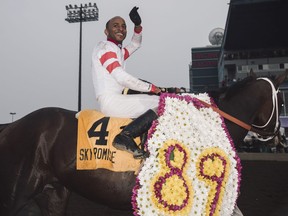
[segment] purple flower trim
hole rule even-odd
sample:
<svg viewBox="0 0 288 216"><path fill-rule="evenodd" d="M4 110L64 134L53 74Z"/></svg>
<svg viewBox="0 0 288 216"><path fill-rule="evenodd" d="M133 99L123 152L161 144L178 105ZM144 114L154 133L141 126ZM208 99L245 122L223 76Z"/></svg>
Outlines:
<svg viewBox="0 0 288 216"><path fill-rule="evenodd" d="M224 130L225 133L235 154L234 158L236 162L236 168L238 172L238 186L237 191L239 197L240 191L241 178L242 168L241 161L237 153L236 154L236 149L234 143L228 130L223 117L221 116L220 116L222 123L221 125ZM217 107L216 103L215 102L212 97L209 96L210 100L210 102L213 106Z"/></svg>
<svg viewBox="0 0 288 216"><path fill-rule="evenodd" d="M136 200L138 193L138 191L140 187L140 181L137 175L136 179L136 183L132 191L132 195L131 204L132 202L133 215L138 216L140 215L138 213L139 209L137 204L137 200Z"/></svg>
<svg viewBox="0 0 288 216"><path fill-rule="evenodd" d="M167 166L171 169L175 168L171 165L170 158L170 156L175 149L176 148L181 152L184 154L184 161L182 165L180 170L183 171L183 169L185 165L187 162L187 154L185 150L183 149L181 145L177 144L173 145L175 146L172 145L168 147L168 150L167 150L165 155L166 161Z"/></svg>
<svg viewBox="0 0 288 216"><path fill-rule="evenodd" d="M189 189L184 178L182 174L183 173L183 169L187 161L187 154L183 148L178 144L174 144L176 145L170 145L167 149L165 153L165 159L166 165L170 168L170 172L165 174L164 176L160 176L154 185L154 192L155 196L158 200L158 202L164 206L166 208L167 208L172 211L178 211L182 209L186 206L187 206L189 198ZM163 200L161 193L163 186L166 182L167 179L173 176L174 175L178 176L179 179L183 180L183 185L185 188L186 193L186 197L181 205L172 205L174 204L169 205L165 200ZM181 167L181 169L172 166L170 162L170 157L175 148L184 153L184 161Z"/></svg>
<svg viewBox="0 0 288 216"><path fill-rule="evenodd" d="M216 193L210 207L210 214L208 215L214 215L219 198L225 173L226 173L226 167L227 163L225 159L221 155L214 153L210 154L212 155L206 155L205 157L201 158L200 167L200 172L201 176L205 179L209 179L211 181L216 182L217 186L216 187ZM207 159L211 158L210 159L214 160L215 157L219 158L222 162L222 164L224 168L223 172L222 172L220 177L218 177L215 175L211 176L204 174L204 163Z"/></svg>
<svg viewBox="0 0 288 216"><path fill-rule="evenodd" d="M171 172L165 174L164 176L160 177L159 177L158 181L155 182L154 187L154 192L155 196L158 200L158 203L162 204L165 207L163 208L167 208L172 211L178 211L182 209L186 206L187 206L189 198L189 189L187 185L183 176L182 177L182 172L177 169L174 168ZM161 192L165 183L167 179L173 176L173 175L177 175L179 178L179 179L183 180L183 185L185 188L186 196L181 205L168 204L162 197Z"/></svg>

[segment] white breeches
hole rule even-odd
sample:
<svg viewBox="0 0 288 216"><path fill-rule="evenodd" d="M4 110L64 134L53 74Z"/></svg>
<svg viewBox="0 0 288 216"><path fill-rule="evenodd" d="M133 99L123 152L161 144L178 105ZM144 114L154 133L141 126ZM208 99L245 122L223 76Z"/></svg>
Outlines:
<svg viewBox="0 0 288 216"><path fill-rule="evenodd" d="M150 109L154 109L158 107L159 100L159 96L153 95L140 94L128 95L113 95L109 94L111 95L102 95L98 97L98 101L100 106L100 110L104 115L113 117L128 118L136 118L145 112Z"/></svg>

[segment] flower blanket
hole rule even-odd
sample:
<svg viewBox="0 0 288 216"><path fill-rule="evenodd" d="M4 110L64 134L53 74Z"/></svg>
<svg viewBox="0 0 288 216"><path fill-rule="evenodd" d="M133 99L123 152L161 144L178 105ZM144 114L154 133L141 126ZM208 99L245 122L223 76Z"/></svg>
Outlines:
<svg viewBox="0 0 288 216"><path fill-rule="evenodd" d="M160 103L158 112L159 116L158 120L154 122L148 134L147 149L150 153L150 157L147 158L137 178L137 183L133 191L132 203L134 211L134 215L175 215L212 216L222 215L220 216L232 215L233 211L238 195L240 180L240 173L241 169L240 160L236 154L232 141L221 116L210 108L203 106L199 99L210 104L214 102L205 94L196 95L188 94L182 96L167 94L163 94L160 98Z"/></svg>

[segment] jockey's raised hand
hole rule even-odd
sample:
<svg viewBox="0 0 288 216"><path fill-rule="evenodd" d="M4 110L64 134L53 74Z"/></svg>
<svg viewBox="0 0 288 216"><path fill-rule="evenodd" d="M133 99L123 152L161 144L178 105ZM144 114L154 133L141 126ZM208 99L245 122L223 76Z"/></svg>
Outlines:
<svg viewBox="0 0 288 216"><path fill-rule="evenodd" d="M136 26L140 26L142 21L141 22L141 18L137 10L140 8L138 7L134 6L136 7L132 7L134 8L130 11L129 16L131 20L134 24Z"/></svg>

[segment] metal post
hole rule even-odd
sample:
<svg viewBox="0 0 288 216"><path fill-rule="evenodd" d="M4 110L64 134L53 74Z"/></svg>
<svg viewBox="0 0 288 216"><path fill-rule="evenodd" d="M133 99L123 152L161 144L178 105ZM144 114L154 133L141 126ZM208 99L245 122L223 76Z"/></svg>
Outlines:
<svg viewBox="0 0 288 216"><path fill-rule="evenodd" d="M98 21L99 11L97 6L95 2L93 5L90 2L88 6L86 3L83 7L82 3L79 8L76 4L74 7L70 4L69 6L66 6L67 13L67 17L65 20L70 23L73 23L80 22L80 27L79 56L79 65L78 94L78 111L82 110L81 109L81 98L82 68L82 22L94 21Z"/></svg>
<svg viewBox="0 0 288 216"><path fill-rule="evenodd" d="M15 121L14 120L14 114L15 116L16 112L10 112L11 118L11 122Z"/></svg>
<svg viewBox="0 0 288 216"><path fill-rule="evenodd" d="M79 50L79 74L78 91L78 111L82 110L81 109L81 94L82 72L81 67L82 69L82 18L83 20L82 15L82 5L81 3L80 10L80 33Z"/></svg>

